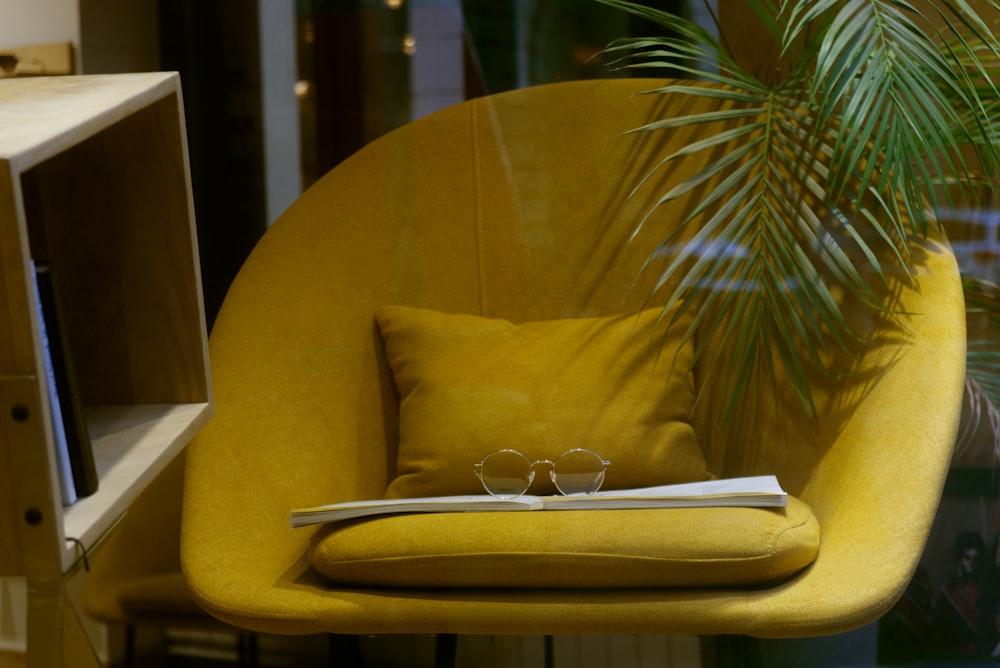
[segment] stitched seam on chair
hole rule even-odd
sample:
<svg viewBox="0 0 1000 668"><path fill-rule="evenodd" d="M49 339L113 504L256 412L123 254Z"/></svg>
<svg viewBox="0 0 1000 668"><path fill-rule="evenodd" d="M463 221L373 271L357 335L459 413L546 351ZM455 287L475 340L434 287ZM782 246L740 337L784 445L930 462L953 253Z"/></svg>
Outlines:
<svg viewBox="0 0 1000 668"><path fill-rule="evenodd" d="M483 103L481 99L471 105L471 140L473 168L474 231L475 235L477 270L479 307L480 315L486 315L485 294L485 267L483 241L482 210L481 155L479 131L479 106Z"/></svg>
<svg viewBox="0 0 1000 668"><path fill-rule="evenodd" d="M588 553L491 552L474 554L468 553L449 553L376 557L355 559L331 559L322 561L332 566L344 566L390 564L402 562L423 563L437 563L450 560L463 561L489 561L500 559L520 558L541 559L546 562L570 561L577 564L582 559L597 561L608 560L627 561L648 564L681 565L713 565L730 563L744 565L760 564L769 565L772 558L770 554L737 555L714 557L652 557L640 555Z"/></svg>
<svg viewBox="0 0 1000 668"><path fill-rule="evenodd" d="M612 578L598 587L621 586L664 586L668 587L691 586L754 585L772 581L776 578L767 569L768 561L763 555L748 559L715 559L695 561L681 560L661 560L653 558L621 558L611 555L603 555L596 559L589 554L589 563L581 569L601 573L608 569L629 572L628 565L652 567L660 566L660 574L635 577ZM472 568L477 564L494 565L492 572L495 576L498 569L522 568L538 565L538 555L533 553L510 553L498 555L484 555L479 559L471 559L466 555L458 555L457 560L448 555L427 556L419 558L386 558L328 563L321 571L331 580L349 582L382 582L387 578L398 584L394 577L405 570L411 579L403 586L424 586L429 568L436 574L461 578L451 568L452 561ZM567 554L543 560L547 568L563 568L577 572L581 570L580 555ZM734 569L747 577L746 568L751 568L754 575L745 579L733 579ZM542 586L538 582L528 585L524 583L515 586ZM555 586L551 581L544 586ZM678 574L678 566L684 574ZM467 582L470 587L475 583Z"/></svg>

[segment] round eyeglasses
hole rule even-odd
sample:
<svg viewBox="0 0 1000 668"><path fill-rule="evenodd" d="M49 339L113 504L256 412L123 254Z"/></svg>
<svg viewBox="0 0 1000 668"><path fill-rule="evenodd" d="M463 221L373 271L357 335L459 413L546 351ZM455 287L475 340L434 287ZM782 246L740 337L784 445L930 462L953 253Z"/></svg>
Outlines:
<svg viewBox="0 0 1000 668"><path fill-rule="evenodd" d="M550 478L562 495L590 494L599 490L604 481L606 469L611 463L590 449L578 448L566 451L554 460L539 460L532 462L521 452L511 449L496 450L485 456L482 461L474 465L474 470L488 493L501 499L512 499L522 495L528 490L534 479L536 465L548 465Z"/></svg>

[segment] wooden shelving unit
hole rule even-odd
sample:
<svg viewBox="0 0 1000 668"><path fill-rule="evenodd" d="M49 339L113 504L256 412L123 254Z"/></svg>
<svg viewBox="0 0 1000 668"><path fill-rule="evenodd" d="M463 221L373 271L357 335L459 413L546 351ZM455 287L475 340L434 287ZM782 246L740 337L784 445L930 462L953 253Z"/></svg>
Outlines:
<svg viewBox="0 0 1000 668"><path fill-rule="evenodd" d="M63 581L79 564L85 551L94 549L131 503L211 416L212 402L205 324L180 82L175 73L0 80L0 575L28 578L28 667L62 665L62 629L66 621ZM65 508L61 505L38 325L31 275L31 260L49 258L58 272L59 294L100 478L99 492Z"/></svg>

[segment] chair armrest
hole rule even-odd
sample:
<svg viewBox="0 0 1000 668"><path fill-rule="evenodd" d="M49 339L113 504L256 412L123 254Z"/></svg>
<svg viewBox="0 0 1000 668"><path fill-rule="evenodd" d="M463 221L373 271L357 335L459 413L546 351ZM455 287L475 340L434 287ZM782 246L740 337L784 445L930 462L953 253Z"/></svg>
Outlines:
<svg viewBox="0 0 1000 668"><path fill-rule="evenodd" d="M894 354L892 345L874 355L892 355L877 362L883 373L861 390L856 409L819 462L799 494L816 513L822 528L822 544L816 561L807 571L774 590L751 595L757 618L744 631L756 636L808 636L848 630L878 618L890 609L903 592L919 562L937 510L950 461L961 416L964 387L966 347L964 297L955 258L942 241L929 240L925 264L919 268L917 290L908 293L901 307L910 313L901 317L902 330L910 340Z"/></svg>

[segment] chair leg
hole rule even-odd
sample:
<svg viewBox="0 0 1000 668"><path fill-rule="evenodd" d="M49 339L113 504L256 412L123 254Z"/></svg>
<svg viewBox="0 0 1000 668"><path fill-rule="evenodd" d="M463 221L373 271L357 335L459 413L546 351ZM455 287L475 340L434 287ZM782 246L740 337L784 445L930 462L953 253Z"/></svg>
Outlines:
<svg viewBox="0 0 1000 668"><path fill-rule="evenodd" d="M238 665L245 666L257 667L259 663L258 636L254 633L244 633L242 632L238 634Z"/></svg>
<svg viewBox="0 0 1000 668"><path fill-rule="evenodd" d="M125 633L125 668L134 668L135 664L136 638L136 630L135 626L130 624L126 626Z"/></svg>
<svg viewBox="0 0 1000 668"><path fill-rule="evenodd" d="M703 662L703 666L718 668L762 668L762 659L760 641L756 638L740 635L720 635L712 637L711 650L708 657Z"/></svg>
<svg viewBox="0 0 1000 668"><path fill-rule="evenodd" d="M331 668L362 668L364 664L361 652L359 638L353 635L329 634L328 638L329 642L329 658Z"/></svg>
<svg viewBox="0 0 1000 668"><path fill-rule="evenodd" d="M436 649L435 664L436 668L454 668L456 664L457 654L457 635L453 634L438 634L436 638Z"/></svg>
<svg viewBox="0 0 1000 668"><path fill-rule="evenodd" d="M545 668L554 668L555 663L554 660L554 639L552 635L544 636L544 664Z"/></svg>

